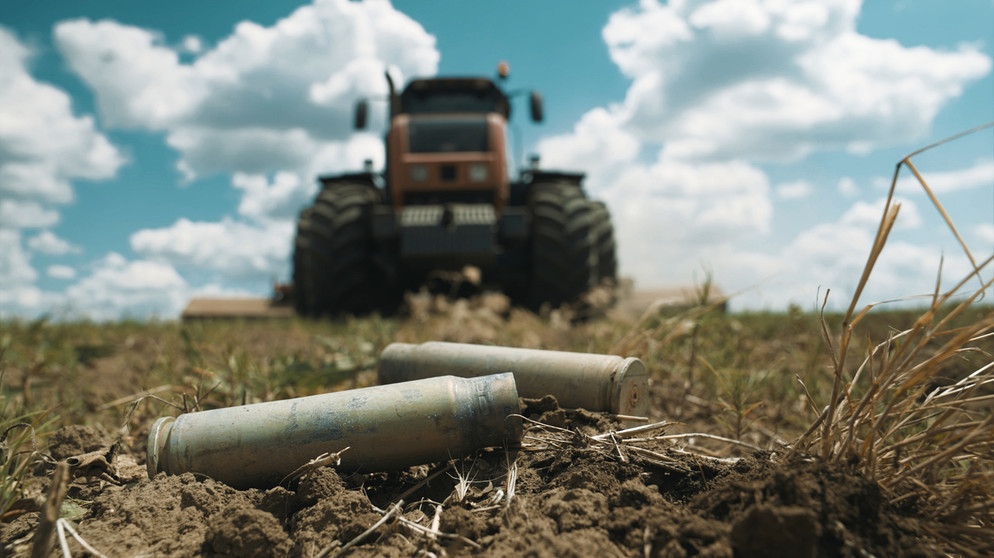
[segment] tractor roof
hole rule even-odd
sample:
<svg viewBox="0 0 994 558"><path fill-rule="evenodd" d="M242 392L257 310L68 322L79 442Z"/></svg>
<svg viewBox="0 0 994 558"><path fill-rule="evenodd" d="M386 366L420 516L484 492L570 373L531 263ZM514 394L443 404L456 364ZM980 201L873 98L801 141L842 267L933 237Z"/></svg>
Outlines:
<svg viewBox="0 0 994 558"><path fill-rule="evenodd" d="M496 112L508 118L510 114L510 104L507 96L491 79L479 77L447 77L443 78L426 78L411 80L400 96L401 112L406 113L473 112Z"/></svg>

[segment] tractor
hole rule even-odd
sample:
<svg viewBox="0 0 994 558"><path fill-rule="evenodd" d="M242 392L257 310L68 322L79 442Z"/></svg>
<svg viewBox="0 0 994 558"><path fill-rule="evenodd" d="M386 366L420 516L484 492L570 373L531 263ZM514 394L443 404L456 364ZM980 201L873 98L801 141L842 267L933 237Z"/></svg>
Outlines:
<svg viewBox="0 0 994 558"><path fill-rule="evenodd" d="M507 78L507 65L500 65L497 80L484 77L438 77L412 80L399 92L387 73L389 120L385 141L385 170L375 173L369 160L364 171L319 177L321 188L313 203L300 212L294 246L292 301L298 314L311 317L393 311L397 308L405 291L419 289L433 274L474 269L481 285L503 290L515 304L535 309L573 303L594 286L615 282L617 265L613 227L605 203L589 200L583 189L583 173L541 169L537 156L513 178L509 177L508 132L513 96L500 87ZM365 129L368 123L369 101L362 99L355 106L355 129ZM543 121L543 98L536 92L528 93L531 120Z"/></svg>

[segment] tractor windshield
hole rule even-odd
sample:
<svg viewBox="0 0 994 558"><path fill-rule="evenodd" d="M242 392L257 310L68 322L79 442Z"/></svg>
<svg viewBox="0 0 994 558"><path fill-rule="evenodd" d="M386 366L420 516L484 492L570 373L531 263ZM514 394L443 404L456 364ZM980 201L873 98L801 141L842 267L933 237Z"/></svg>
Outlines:
<svg viewBox="0 0 994 558"><path fill-rule="evenodd" d="M477 113L496 112L497 99L487 92L461 91L451 91L442 93L438 92L422 95L410 95L405 98L404 111L411 114L422 113L465 112L473 112Z"/></svg>
<svg viewBox="0 0 994 558"><path fill-rule="evenodd" d="M399 112L409 114L474 113L499 113L507 119L510 115L510 107L507 97L492 81L481 78L434 78L412 81L399 97Z"/></svg>
<svg viewBox="0 0 994 558"><path fill-rule="evenodd" d="M409 123L409 152L414 153L465 152L484 152L489 150L488 141L486 119L482 117L438 117L436 118L412 118Z"/></svg>

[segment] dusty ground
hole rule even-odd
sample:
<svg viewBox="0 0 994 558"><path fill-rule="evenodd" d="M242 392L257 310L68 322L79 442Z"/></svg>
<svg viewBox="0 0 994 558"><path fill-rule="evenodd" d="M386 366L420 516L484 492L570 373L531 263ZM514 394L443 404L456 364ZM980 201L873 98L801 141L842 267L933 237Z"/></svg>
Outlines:
<svg viewBox="0 0 994 558"><path fill-rule="evenodd" d="M656 448L669 462L587 445L578 437L574 443L517 453L517 478L512 499L507 500L507 453L490 452L457 463L426 484L423 479L445 466L414 468L405 472L339 476L332 467L319 469L289 488L237 490L194 474L145 478L139 448L128 449L115 461L120 484L78 477L70 486L68 503L77 508L77 530L89 544L109 556L317 556L325 549L337 549L370 528L403 494L402 523L394 516L346 554L350 556L390 556L483 554L493 556L764 556L938 556L918 529L913 513L883 507L878 486L843 469L824 466L802 456L785 459L763 452L728 463L671 453L665 446ZM58 432L49 451L55 459L109 447L112 438L93 427L69 427ZM596 435L616 426L590 413L532 408L525 412L544 423ZM24 552L38 514L28 513L2 525L2 536L12 554ZM471 481L460 500L456 487L460 476ZM426 533L436 519L436 534Z"/></svg>
<svg viewBox="0 0 994 558"><path fill-rule="evenodd" d="M388 514L386 521L341 555L353 556L600 556L721 557L942 556L919 519L913 500L897 510L885 504L879 486L845 466L829 466L807 456L773 452L739 452L736 458L716 458L669 440L597 444L591 437L624 427L599 414L560 409L553 400L523 401L522 413L533 420L526 430L526 447L516 452L490 451L450 464L433 464L393 473L339 475L332 467L315 470L294 484L266 489L237 490L194 474L146 478L144 464L145 436L156 413L134 414L128 431L112 431L99 424L62 427L51 439L47 452L53 462L93 451L106 452L116 440L122 441L108 467L79 471L70 485L63 511L83 539L106 556L332 556ZM126 345L94 360L76 380L94 408L147 387L140 371L159 348L154 339L129 339ZM687 424L708 425L709 410L686 400L681 386L657 380L652 387L652 420L679 420ZM24 502L0 522L0 555L26 556L40 517L35 504ZM453 324L447 339L469 341L494 335L508 309L494 308L492 317L476 308L475 329L460 326L458 310L446 309L445 319ZM31 480L35 497L42 498L53 468L41 466ZM88 555L77 542L68 541L74 556ZM405 341L418 335L402 328L395 337Z"/></svg>

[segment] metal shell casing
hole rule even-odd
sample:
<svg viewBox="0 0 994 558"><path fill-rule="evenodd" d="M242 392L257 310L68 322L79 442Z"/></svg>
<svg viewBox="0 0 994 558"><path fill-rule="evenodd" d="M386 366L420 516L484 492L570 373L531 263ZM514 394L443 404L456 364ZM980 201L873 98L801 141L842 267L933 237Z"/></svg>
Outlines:
<svg viewBox="0 0 994 558"><path fill-rule="evenodd" d="M518 445L522 434L519 408L515 381L511 374L495 374L472 378L442 377L192 413L159 419L152 427L147 444L147 468L150 479L160 472L169 474L200 473L235 487L274 486L302 465L324 453L351 448L341 455L340 472L369 472L391 470L465 456L481 448Z"/></svg>
<svg viewBox="0 0 994 558"><path fill-rule="evenodd" d="M378 372L381 385L443 375L475 377L502 372L513 372L520 396L530 398L537 398L553 394L563 408L583 408L589 410L636 417L648 416L648 375L642 362L635 357L623 358L618 356L439 342L417 344L391 343L381 353Z"/></svg>

